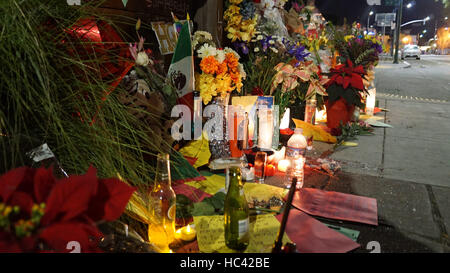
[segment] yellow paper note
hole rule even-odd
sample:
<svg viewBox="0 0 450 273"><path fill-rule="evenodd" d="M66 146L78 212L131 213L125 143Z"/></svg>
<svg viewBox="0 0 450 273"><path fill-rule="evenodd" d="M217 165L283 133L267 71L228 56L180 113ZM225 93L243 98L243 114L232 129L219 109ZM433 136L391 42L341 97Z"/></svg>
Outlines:
<svg viewBox="0 0 450 273"><path fill-rule="evenodd" d="M368 120L366 119L382 120L384 119L384 117L378 116L364 115L360 115L359 119L363 121Z"/></svg>
<svg viewBox="0 0 450 273"><path fill-rule="evenodd" d="M314 140L319 141L321 141L329 143L336 143L337 139L333 136L318 126L316 126L298 119L292 119L294 122L297 128L302 128L303 130L303 134L306 138L307 137L313 136Z"/></svg>
<svg viewBox="0 0 450 273"><path fill-rule="evenodd" d="M199 216L194 218L194 222L197 233L197 239L200 252L209 253L219 252L222 253L227 253L236 252L227 247L225 243L224 232L224 216ZM280 225L280 223L272 214L265 214L250 218L250 241L245 253L270 253L273 245L277 237ZM283 245L287 242L291 242L286 233L283 239Z"/></svg>
<svg viewBox="0 0 450 273"><path fill-rule="evenodd" d="M358 146L358 143L354 142L344 142L343 141L342 146L354 147Z"/></svg>
<svg viewBox="0 0 450 273"><path fill-rule="evenodd" d="M195 168L208 164L211 154L209 149L209 145L207 137L207 135L204 131L202 134L202 138L198 140L194 140L184 147L179 150L181 151L179 151L182 155L190 157L197 158L197 160L193 166Z"/></svg>
<svg viewBox="0 0 450 273"><path fill-rule="evenodd" d="M189 185L205 192L209 194L213 195L219 191L220 189L225 188L225 177L218 175L214 175L210 176L205 176L206 179L201 181L196 181L186 182L185 184Z"/></svg>
<svg viewBox="0 0 450 273"><path fill-rule="evenodd" d="M253 200L263 201L268 201L273 197L275 197L279 199L282 199L288 191L289 190L285 189L265 184L249 183L245 183L244 186L244 192L248 203L253 203Z"/></svg>

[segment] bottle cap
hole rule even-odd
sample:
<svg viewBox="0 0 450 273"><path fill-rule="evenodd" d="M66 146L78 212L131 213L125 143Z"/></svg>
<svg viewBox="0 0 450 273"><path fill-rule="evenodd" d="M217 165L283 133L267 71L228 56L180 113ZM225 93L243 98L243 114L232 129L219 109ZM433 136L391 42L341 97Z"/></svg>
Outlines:
<svg viewBox="0 0 450 273"><path fill-rule="evenodd" d="M200 92L198 91L193 91L194 98L195 97L199 97L200 96Z"/></svg>

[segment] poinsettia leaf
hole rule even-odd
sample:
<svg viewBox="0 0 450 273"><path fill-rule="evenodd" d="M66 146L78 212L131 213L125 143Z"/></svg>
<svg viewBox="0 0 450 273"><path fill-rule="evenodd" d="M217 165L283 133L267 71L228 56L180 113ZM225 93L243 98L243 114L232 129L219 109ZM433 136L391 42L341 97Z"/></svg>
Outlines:
<svg viewBox="0 0 450 273"><path fill-rule="evenodd" d="M28 169L27 167L20 167L22 168L17 168L10 171L6 173L0 177L0 195L2 198L3 202L7 202L10 197L16 190L22 182L27 173Z"/></svg>
<svg viewBox="0 0 450 273"><path fill-rule="evenodd" d="M40 234L40 238L49 249L56 252L65 252L80 251L81 253L100 252L102 251L98 248L98 243L102 236L102 235L95 225L93 225L81 222L61 222L52 225L44 229Z"/></svg>
<svg viewBox="0 0 450 273"><path fill-rule="evenodd" d="M8 202L10 206L16 206L20 207L20 212L26 214L26 217L30 217L33 204L33 199L29 194L22 192L14 192L10 197L9 202Z"/></svg>
<svg viewBox="0 0 450 273"><path fill-rule="evenodd" d="M35 199L37 203L42 203L46 201L53 187L56 183L56 180L53 175L53 168L46 169L44 168L40 168L35 172L33 180L34 184L34 193Z"/></svg>
<svg viewBox="0 0 450 273"><path fill-rule="evenodd" d="M50 224L53 220L63 221L67 221L76 217L87 211L88 206L91 199L96 193L98 184L95 168L89 168L88 172L84 175L78 176L72 176L61 180L56 183L47 200L45 213L42 219L42 223L46 225Z"/></svg>
<svg viewBox="0 0 450 273"><path fill-rule="evenodd" d="M98 187L97 194L91 199L89 204L88 215L91 219L95 221L104 220L109 221L113 221L120 217L124 210L131 196L136 189L117 179L102 179L98 181Z"/></svg>
<svg viewBox="0 0 450 273"><path fill-rule="evenodd" d="M1 230L0 231L0 253L18 253L22 252L22 250L18 240L11 233Z"/></svg>

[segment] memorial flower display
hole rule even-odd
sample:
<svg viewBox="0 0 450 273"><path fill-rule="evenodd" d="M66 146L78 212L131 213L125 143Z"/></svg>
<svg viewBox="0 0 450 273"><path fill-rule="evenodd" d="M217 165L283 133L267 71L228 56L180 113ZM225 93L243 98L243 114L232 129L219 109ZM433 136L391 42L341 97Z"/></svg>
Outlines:
<svg viewBox="0 0 450 273"><path fill-rule="evenodd" d="M196 89L200 91L200 95L204 103L207 104L216 96L220 96L224 97L233 91L241 92L241 89L243 85L242 81L246 76L243 65L239 63L240 56L231 48L219 49L216 48L207 44L205 44L196 51L200 60L199 66L201 72L196 74Z"/></svg>

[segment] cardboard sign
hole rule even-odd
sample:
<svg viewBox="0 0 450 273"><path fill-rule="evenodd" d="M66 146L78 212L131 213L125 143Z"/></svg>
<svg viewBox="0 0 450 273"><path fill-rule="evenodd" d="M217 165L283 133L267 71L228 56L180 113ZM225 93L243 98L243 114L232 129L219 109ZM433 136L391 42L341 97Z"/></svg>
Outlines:
<svg viewBox="0 0 450 273"><path fill-rule="evenodd" d="M153 31L154 31L158 41L160 49L162 55L166 55L171 54L174 52L177 42L177 40L178 36L175 28L174 27L173 23L159 22L152 22L151 24Z"/></svg>
<svg viewBox="0 0 450 273"><path fill-rule="evenodd" d="M298 210L291 210L289 216L285 233L296 245L297 249L300 253L346 253L361 246L351 239L335 230L328 227L319 221ZM281 220L283 215L281 214L275 217L281 222Z"/></svg>
<svg viewBox="0 0 450 273"><path fill-rule="evenodd" d="M326 191L310 188L303 188L295 193L292 205L297 208L311 215L327 218L363 223L378 226L377 200L373 198L358 196L336 192Z"/></svg>

